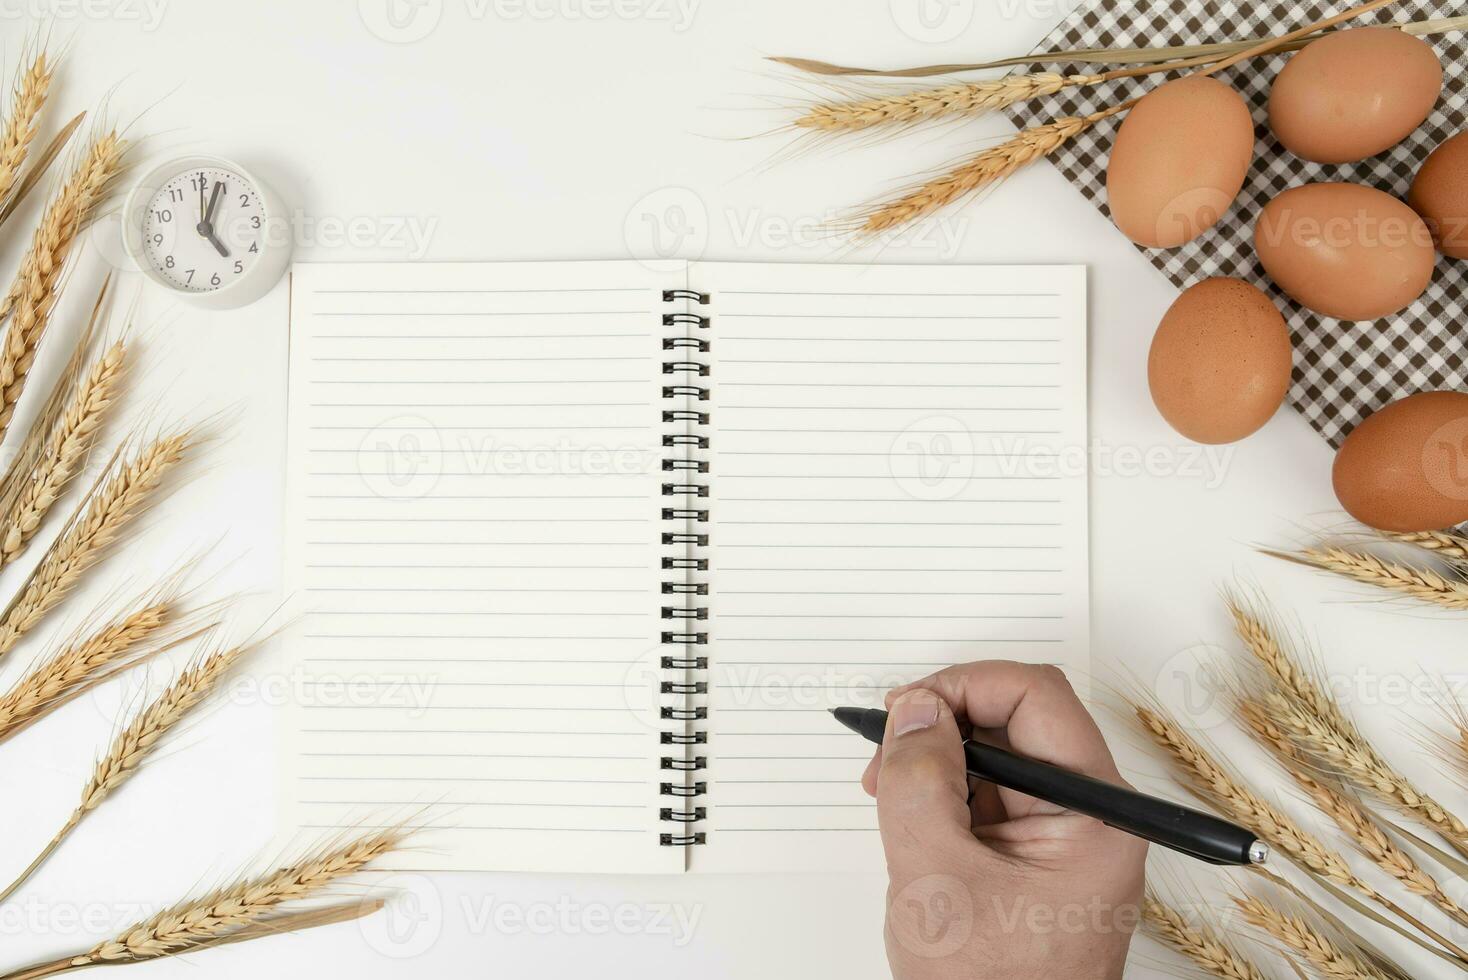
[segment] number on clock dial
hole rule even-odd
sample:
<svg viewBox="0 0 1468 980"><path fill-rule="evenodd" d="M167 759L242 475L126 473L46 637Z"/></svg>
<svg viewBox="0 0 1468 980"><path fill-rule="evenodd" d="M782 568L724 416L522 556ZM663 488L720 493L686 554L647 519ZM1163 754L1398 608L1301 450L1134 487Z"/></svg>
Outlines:
<svg viewBox="0 0 1468 980"><path fill-rule="evenodd" d="M169 180L153 197L143 218L144 247L150 264L157 273L182 290L205 292L219 289L241 278L259 258L264 242L264 216L258 192L239 175L223 169L205 168L184 172Z"/></svg>

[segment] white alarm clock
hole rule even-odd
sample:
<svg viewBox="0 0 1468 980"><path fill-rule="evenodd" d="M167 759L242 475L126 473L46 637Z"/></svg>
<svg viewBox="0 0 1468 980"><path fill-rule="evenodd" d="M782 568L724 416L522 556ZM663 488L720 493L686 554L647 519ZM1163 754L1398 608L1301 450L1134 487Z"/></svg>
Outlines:
<svg viewBox="0 0 1468 980"><path fill-rule="evenodd" d="M250 303L268 293L285 273L291 253L291 227L282 202L264 182L230 160L208 156L195 156L170 161L153 168L139 180L124 204L122 228L126 252L147 278L192 304L213 309L233 308Z"/></svg>

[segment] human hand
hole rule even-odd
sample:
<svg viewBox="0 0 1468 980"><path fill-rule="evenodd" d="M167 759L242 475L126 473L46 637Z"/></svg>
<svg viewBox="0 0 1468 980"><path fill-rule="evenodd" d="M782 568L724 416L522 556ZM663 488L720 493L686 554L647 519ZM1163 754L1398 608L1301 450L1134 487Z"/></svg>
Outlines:
<svg viewBox="0 0 1468 980"><path fill-rule="evenodd" d="M1147 845L1139 839L1031 797L976 780L971 793L961 742L968 733L1022 755L1112 782L1123 783L1102 734L1060 670L1053 667L996 661L952 667L888 694L889 725L882 745L861 779L865 790L875 797L890 878L885 940L894 980L1114 980L1121 977L1132 933L1139 919Z"/></svg>

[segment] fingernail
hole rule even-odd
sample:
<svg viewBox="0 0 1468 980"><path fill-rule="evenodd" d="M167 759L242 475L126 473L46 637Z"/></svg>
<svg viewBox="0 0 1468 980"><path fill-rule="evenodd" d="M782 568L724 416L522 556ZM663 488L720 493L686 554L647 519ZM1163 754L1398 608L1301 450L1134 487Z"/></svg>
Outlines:
<svg viewBox="0 0 1468 980"><path fill-rule="evenodd" d="M936 695L926 689L917 689L905 693L893 704L891 718L894 734L899 736L929 728L937 722L939 714L939 702Z"/></svg>

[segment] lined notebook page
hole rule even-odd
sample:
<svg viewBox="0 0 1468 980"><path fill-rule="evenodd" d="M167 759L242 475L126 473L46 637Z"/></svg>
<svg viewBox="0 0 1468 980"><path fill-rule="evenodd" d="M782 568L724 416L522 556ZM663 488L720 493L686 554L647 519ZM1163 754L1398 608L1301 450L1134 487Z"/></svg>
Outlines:
<svg viewBox="0 0 1468 980"><path fill-rule="evenodd" d="M820 870L882 867L874 807L857 785L871 746L835 726L826 709L842 704L878 705L885 689L955 663L995 657L1081 666L1087 651L1084 270L1078 267L883 267L702 264L694 267L694 287L712 294L712 483L708 844L691 855L694 870Z"/></svg>
<svg viewBox="0 0 1468 980"><path fill-rule="evenodd" d="M662 290L686 286L685 266L624 263L297 266L293 282L287 584L300 617L285 649L295 690L284 739L287 825L321 832L413 816L431 828L397 864L416 868L594 871L680 871L684 851L659 846L656 696L642 680L659 649L658 488Z"/></svg>

